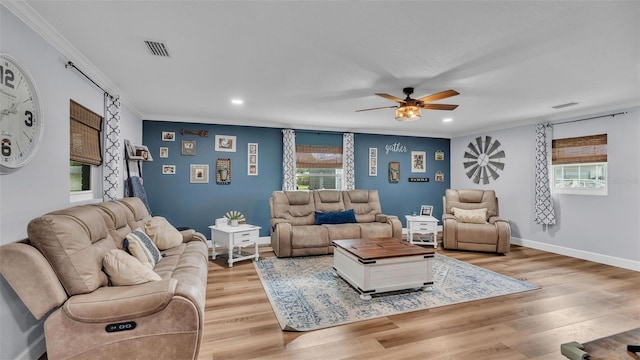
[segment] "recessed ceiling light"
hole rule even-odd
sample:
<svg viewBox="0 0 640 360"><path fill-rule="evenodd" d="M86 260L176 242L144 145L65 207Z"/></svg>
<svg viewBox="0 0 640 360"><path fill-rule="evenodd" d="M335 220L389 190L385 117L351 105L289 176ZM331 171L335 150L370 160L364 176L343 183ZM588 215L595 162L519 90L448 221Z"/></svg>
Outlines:
<svg viewBox="0 0 640 360"><path fill-rule="evenodd" d="M232 99L231 102L232 104L237 105L241 105L245 102L241 99Z"/></svg>
<svg viewBox="0 0 640 360"><path fill-rule="evenodd" d="M443 118L442 121L445 122L452 122L453 120L453 118Z"/></svg>

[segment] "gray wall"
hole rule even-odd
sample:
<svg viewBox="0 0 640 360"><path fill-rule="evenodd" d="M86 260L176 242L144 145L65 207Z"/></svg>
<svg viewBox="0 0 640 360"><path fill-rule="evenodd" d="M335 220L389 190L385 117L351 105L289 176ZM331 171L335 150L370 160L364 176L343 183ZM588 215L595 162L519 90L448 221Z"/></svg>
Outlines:
<svg viewBox="0 0 640 360"><path fill-rule="evenodd" d="M479 188L496 189L500 202L500 214L511 221L513 242L530 247L636 270L640 270L640 188L639 184L640 172L640 107L621 110L628 113L624 115L553 125L553 138L563 138L608 133L608 196L592 196L557 194L553 195L557 216L557 225L546 228L534 223L535 125L531 125L455 138L451 142L451 188ZM498 139L506 153L505 168L498 179L487 185L477 185L467 178L462 163L467 144L477 137L487 135ZM612 111L607 113L587 115L579 118L586 118L620 111Z"/></svg>
<svg viewBox="0 0 640 360"><path fill-rule="evenodd" d="M66 58L9 11L0 4L0 51L16 58L26 67L33 77L40 94L43 109L44 134L38 153L29 165L14 173L0 176L0 245L17 241L26 238L26 227L29 220L49 211L70 206L69 193L69 100L74 100L99 114L103 113L103 93L74 70L65 68ZM1 275L0 277L0 359L36 358L44 352L44 346L42 322L34 319ZM142 136L142 121L132 112L124 108L121 119L122 127L121 135L140 143Z"/></svg>

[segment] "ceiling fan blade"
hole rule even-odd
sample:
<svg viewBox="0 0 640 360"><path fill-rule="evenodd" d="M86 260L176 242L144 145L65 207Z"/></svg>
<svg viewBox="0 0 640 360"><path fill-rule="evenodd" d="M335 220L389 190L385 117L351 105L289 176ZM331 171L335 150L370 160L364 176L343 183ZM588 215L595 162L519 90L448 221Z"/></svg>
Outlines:
<svg viewBox="0 0 640 360"><path fill-rule="evenodd" d="M396 108L399 106L386 106L384 107L380 107L364 109L356 110L356 112L368 111L373 110L383 109L392 108Z"/></svg>
<svg viewBox="0 0 640 360"><path fill-rule="evenodd" d="M453 90L446 90L434 94L428 95L418 99L416 100L423 102L430 102L450 97L455 96L460 94L457 91Z"/></svg>
<svg viewBox="0 0 640 360"><path fill-rule="evenodd" d="M406 102L404 100L388 94L380 93L376 93L375 95L383 97L389 100L393 101L403 104Z"/></svg>
<svg viewBox="0 0 640 360"><path fill-rule="evenodd" d="M433 110L448 110L450 111L455 109L459 106L458 105L444 104L422 104L420 107L424 109Z"/></svg>

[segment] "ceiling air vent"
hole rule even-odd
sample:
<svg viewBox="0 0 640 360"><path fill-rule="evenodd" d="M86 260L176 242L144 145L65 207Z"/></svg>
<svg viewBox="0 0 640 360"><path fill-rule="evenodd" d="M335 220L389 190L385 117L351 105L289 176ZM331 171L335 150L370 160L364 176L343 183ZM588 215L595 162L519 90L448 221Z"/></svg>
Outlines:
<svg viewBox="0 0 640 360"><path fill-rule="evenodd" d="M155 56L168 57L170 57L168 49L165 43L157 41L146 40L144 41L150 53Z"/></svg>
<svg viewBox="0 0 640 360"><path fill-rule="evenodd" d="M555 109L560 109L572 106L578 105L578 102L568 102L570 103L561 104L554 106L551 107Z"/></svg>

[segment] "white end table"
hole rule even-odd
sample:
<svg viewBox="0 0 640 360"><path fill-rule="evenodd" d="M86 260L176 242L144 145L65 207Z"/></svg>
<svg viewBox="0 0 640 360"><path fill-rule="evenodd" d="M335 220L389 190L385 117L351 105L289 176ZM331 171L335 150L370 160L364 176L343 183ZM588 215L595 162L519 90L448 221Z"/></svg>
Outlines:
<svg viewBox="0 0 640 360"><path fill-rule="evenodd" d="M216 250L217 245L228 248L228 263L229 267L233 267L233 263L238 261L252 259L258 260L259 258L258 242L259 236L259 231L262 227L247 224L243 224L235 227L229 226L208 226L211 230L212 244L213 248L212 253L212 259L215 260L217 255ZM246 256L241 256L241 247L254 245L255 249L255 254L251 254ZM234 257L234 247L238 248L238 256Z"/></svg>
<svg viewBox="0 0 640 360"><path fill-rule="evenodd" d="M439 220L432 216L416 216L406 215L407 228L408 232L407 239L411 244L426 245L432 245L437 249L437 232L438 224ZM432 234L431 241L423 241L414 239L414 234Z"/></svg>

